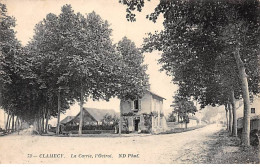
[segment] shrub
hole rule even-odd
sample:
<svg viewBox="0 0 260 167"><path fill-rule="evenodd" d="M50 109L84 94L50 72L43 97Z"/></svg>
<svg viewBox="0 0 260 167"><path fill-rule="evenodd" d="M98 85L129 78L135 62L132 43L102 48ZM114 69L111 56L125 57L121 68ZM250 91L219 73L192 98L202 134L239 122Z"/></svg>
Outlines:
<svg viewBox="0 0 260 167"><path fill-rule="evenodd" d="M141 133L149 134L151 132L148 130L141 130Z"/></svg>
<svg viewBox="0 0 260 167"><path fill-rule="evenodd" d="M115 126L116 125L83 125L82 130L114 130ZM79 126L77 125L75 126L65 126L64 130L67 131L71 131L78 130L79 128Z"/></svg>

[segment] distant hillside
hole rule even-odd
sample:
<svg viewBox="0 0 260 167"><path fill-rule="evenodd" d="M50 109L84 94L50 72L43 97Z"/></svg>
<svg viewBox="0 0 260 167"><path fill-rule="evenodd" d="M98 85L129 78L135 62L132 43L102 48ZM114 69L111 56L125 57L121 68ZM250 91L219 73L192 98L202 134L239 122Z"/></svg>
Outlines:
<svg viewBox="0 0 260 167"><path fill-rule="evenodd" d="M206 107L198 111L201 115L201 120L204 121L209 122L223 120L224 122L226 118L225 117L225 110L224 106L213 107L211 106L206 106Z"/></svg>
<svg viewBox="0 0 260 167"><path fill-rule="evenodd" d="M225 114L225 110L224 106L213 107L211 106L207 106L204 108L199 110L195 113L195 117L202 120L202 121L211 122L222 120L226 121L224 120L226 119ZM171 108L163 110L165 115L167 119L170 113L171 113L173 109Z"/></svg>

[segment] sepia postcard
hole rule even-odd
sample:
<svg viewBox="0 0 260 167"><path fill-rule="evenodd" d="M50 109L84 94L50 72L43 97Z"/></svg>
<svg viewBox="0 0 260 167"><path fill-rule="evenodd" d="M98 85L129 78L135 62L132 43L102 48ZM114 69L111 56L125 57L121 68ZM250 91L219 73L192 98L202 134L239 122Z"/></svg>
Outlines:
<svg viewBox="0 0 260 167"><path fill-rule="evenodd" d="M260 63L260 0L215 0L60 0L0 0L0 164L259 164L260 156L259 136L260 132Z"/></svg>

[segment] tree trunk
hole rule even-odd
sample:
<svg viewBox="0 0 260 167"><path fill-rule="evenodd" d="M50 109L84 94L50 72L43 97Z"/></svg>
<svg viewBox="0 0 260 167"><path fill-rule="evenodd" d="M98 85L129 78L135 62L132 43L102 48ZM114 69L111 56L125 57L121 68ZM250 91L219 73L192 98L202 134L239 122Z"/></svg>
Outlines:
<svg viewBox="0 0 260 167"><path fill-rule="evenodd" d="M56 135L59 135L60 129L60 114L61 110L60 112L61 108L60 104L61 105L60 99L60 95L61 89L59 89L58 92L58 109L57 122L56 131Z"/></svg>
<svg viewBox="0 0 260 167"><path fill-rule="evenodd" d="M12 133L14 130L14 122L15 124L14 118L14 114L12 114Z"/></svg>
<svg viewBox="0 0 260 167"><path fill-rule="evenodd" d="M250 146L250 106L249 91L248 87L247 74L246 75L244 64L240 56L239 48L237 46L236 51L234 54L236 61L236 62L238 69L239 77L241 81L242 95L244 103L244 115L243 122L242 139L242 145L246 146Z"/></svg>
<svg viewBox="0 0 260 167"><path fill-rule="evenodd" d="M123 107L123 103L121 99L120 101L120 112L119 125L119 135L121 135L122 131L122 115Z"/></svg>
<svg viewBox="0 0 260 167"><path fill-rule="evenodd" d="M45 129L45 133L48 133L48 127L49 113L49 109L47 109L46 118Z"/></svg>
<svg viewBox="0 0 260 167"><path fill-rule="evenodd" d="M235 102L234 91L235 90L231 89L231 94L230 95L231 97L230 98L232 107L233 119L233 128L232 132L233 136L237 137L237 120L236 107Z"/></svg>
<svg viewBox="0 0 260 167"><path fill-rule="evenodd" d="M44 122L45 118L45 108L43 108L42 121L42 130L41 128L42 132L43 134L45 131L45 126Z"/></svg>
<svg viewBox="0 0 260 167"><path fill-rule="evenodd" d="M20 119L18 119L18 129L17 130L19 136L20 128Z"/></svg>
<svg viewBox="0 0 260 167"><path fill-rule="evenodd" d="M226 118L227 129L229 132L229 125L228 112L228 108L227 104L225 104Z"/></svg>
<svg viewBox="0 0 260 167"><path fill-rule="evenodd" d="M38 130L39 134L42 134L42 122L41 124L42 118L42 114L40 113L42 113L40 108L38 115Z"/></svg>
<svg viewBox="0 0 260 167"><path fill-rule="evenodd" d="M3 111L4 115L4 128L6 128L6 116L5 111Z"/></svg>
<svg viewBox="0 0 260 167"><path fill-rule="evenodd" d="M9 133L10 130L10 128L12 117L11 112L10 114L8 124L8 129L7 127Z"/></svg>
<svg viewBox="0 0 260 167"><path fill-rule="evenodd" d="M45 127L45 133L48 133L48 127L49 113L49 107L48 102L48 98L46 95L46 114L45 118L46 116L45 120L46 118Z"/></svg>
<svg viewBox="0 0 260 167"><path fill-rule="evenodd" d="M228 103L229 117L229 131L232 135L232 122L233 118L232 120L232 114L231 105L232 104Z"/></svg>
<svg viewBox="0 0 260 167"><path fill-rule="evenodd" d="M83 101L84 103L83 94L83 89L81 85L81 89L80 104L80 116L79 125L79 129L78 134L81 135L82 135L83 117L84 116L83 111Z"/></svg>
<svg viewBox="0 0 260 167"><path fill-rule="evenodd" d="M40 124L40 117L38 116L38 118L37 118L37 130L39 133L42 133L40 132L40 125L42 125ZM38 114L39 115L39 114Z"/></svg>
<svg viewBox="0 0 260 167"><path fill-rule="evenodd" d="M8 113L6 123L5 127L6 131L8 130L9 120L9 116L10 118L9 110L8 112L7 115Z"/></svg>
<svg viewBox="0 0 260 167"><path fill-rule="evenodd" d="M18 116L16 116L15 125L15 129L14 127L15 131L17 131L18 121Z"/></svg>

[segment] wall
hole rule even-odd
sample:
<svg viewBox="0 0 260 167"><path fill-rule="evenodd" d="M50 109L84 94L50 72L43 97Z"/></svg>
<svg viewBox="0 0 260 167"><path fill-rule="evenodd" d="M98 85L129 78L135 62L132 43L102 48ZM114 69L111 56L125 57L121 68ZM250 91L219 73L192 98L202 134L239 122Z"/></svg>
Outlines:
<svg viewBox="0 0 260 167"><path fill-rule="evenodd" d="M151 97L150 93L145 93L145 94L141 100L141 112L139 113L147 113L147 114L151 112Z"/></svg>
<svg viewBox="0 0 260 167"><path fill-rule="evenodd" d="M154 98L154 97L153 95L152 102L152 112L154 112L158 113L160 111L162 114L163 112L162 109L163 111L162 104L162 100L157 99L159 98Z"/></svg>
<svg viewBox="0 0 260 167"><path fill-rule="evenodd" d="M251 114L251 116L258 115L260 115L260 99L259 97L255 97L254 101L252 102L251 103L250 107L253 108L255 108L255 114ZM243 117L243 107L244 109L243 105L243 101L242 99L236 102L237 112L237 118Z"/></svg>
<svg viewBox="0 0 260 167"><path fill-rule="evenodd" d="M138 114L145 113L149 114L150 113L155 110L152 110L151 112L151 105L156 105L156 111L157 111L161 108L158 100L154 99L150 99L152 98L152 95L149 93L145 93L145 94L141 100L141 110L137 112ZM130 101L123 102L123 113L127 113L131 111L132 109L132 101L128 100Z"/></svg>
<svg viewBox="0 0 260 167"><path fill-rule="evenodd" d="M120 102L122 103L122 114L129 113L131 110L131 101L124 101Z"/></svg>
<svg viewBox="0 0 260 167"><path fill-rule="evenodd" d="M143 130L147 130L147 128L144 124L144 118L142 114L144 113L149 114L152 112L161 113L163 113L163 101L162 99L152 95L150 92L146 92L142 99L141 100L141 110L135 113L138 115L140 115L140 118L139 129ZM153 119L153 127L157 132L164 131L166 128L167 130L167 125L165 117L160 117L160 123L158 126L158 117L154 118ZM122 112L123 114L128 113L132 110L132 101L129 100L129 101L122 102ZM134 120L135 116L127 116L129 131L134 131Z"/></svg>

